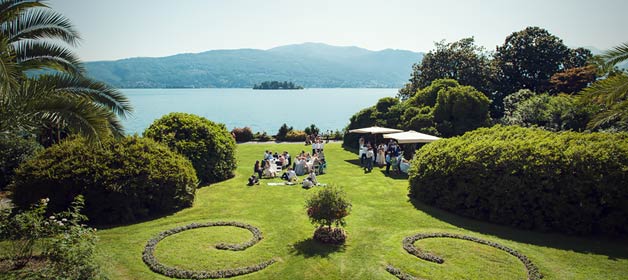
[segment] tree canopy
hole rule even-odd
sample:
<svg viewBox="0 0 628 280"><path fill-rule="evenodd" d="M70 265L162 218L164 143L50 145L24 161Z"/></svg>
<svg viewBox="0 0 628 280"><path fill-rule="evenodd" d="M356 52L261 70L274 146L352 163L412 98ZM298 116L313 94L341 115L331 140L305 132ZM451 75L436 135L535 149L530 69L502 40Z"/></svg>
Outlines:
<svg viewBox="0 0 628 280"><path fill-rule="evenodd" d="M399 96L403 99L411 97L417 90L428 86L434 81L438 79L452 79L456 80L463 85L470 85L481 91L486 93L490 92L490 87L489 83L490 75L490 60L483 48L474 44L474 38L464 38L458 41L450 43L443 41L435 43L436 49L429 52L425 55L420 63L414 65L410 81L406 86L400 90Z"/></svg>

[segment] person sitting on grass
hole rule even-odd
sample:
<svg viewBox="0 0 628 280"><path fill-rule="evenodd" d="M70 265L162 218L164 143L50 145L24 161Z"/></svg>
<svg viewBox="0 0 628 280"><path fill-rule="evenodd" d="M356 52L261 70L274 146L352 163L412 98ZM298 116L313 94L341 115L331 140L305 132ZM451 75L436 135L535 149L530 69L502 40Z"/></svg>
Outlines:
<svg viewBox="0 0 628 280"><path fill-rule="evenodd" d="M288 169L282 174L281 178L282 180L293 181L293 180L296 181L296 176L297 176L295 171L290 167L288 167Z"/></svg>
<svg viewBox="0 0 628 280"><path fill-rule="evenodd" d="M271 160L266 160L265 163L264 168L263 175L268 178L275 178L276 176L276 171L272 167L270 161Z"/></svg>
<svg viewBox="0 0 628 280"><path fill-rule="evenodd" d="M318 183L317 181L315 172L312 170L306 178L304 178L303 183L303 188L308 189L312 187L317 185Z"/></svg>
<svg viewBox="0 0 628 280"><path fill-rule="evenodd" d="M286 180L290 182L296 182L297 180L297 176L295 171L290 167L288 167L288 169L286 173Z"/></svg>
<svg viewBox="0 0 628 280"><path fill-rule="evenodd" d="M255 184L259 185L259 181L258 176L257 178L254 174L250 177L249 177L248 181L248 185L251 186L255 185Z"/></svg>

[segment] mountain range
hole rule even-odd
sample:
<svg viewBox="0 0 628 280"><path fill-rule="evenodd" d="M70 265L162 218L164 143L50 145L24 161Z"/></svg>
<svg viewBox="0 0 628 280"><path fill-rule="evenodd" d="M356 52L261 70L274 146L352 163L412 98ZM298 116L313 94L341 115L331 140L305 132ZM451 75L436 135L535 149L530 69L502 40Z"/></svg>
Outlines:
<svg viewBox="0 0 628 280"><path fill-rule="evenodd" d="M420 62L424 54L410 51L389 49L374 51L352 46L348 47L333 46L320 43L305 43L282 46L266 50L252 49L214 50L198 53L177 54L172 56L152 58L140 57L109 61L97 61L85 63L89 76L119 88L251 88L254 84L266 81L290 81L307 88L316 87L324 88L343 87L381 87L398 88L408 81L414 63Z"/></svg>

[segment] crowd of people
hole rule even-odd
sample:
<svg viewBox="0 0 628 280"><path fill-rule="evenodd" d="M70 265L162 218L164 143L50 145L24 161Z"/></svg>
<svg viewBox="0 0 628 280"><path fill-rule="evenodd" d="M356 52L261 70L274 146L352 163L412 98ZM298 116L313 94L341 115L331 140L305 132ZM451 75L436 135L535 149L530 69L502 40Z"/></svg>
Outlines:
<svg viewBox="0 0 628 280"><path fill-rule="evenodd" d="M386 174L390 174L392 167L392 172L397 173L402 172L407 174L410 165L408 160L403 157L403 149L395 141L391 139L387 142L382 142L377 145L365 140L364 137L360 137L359 144L360 149L364 151L360 158L360 162L366 172L371 172L375 163L381 167L386 166Z"/></svg>
<svg viewBox="0 0 628 280"><path fill-rule="evenodd" d="M259 184L259 179L264 178L274 178L279 177L284 180L289 184L295 184L300 176L307 175L302 184L304 188L309 188L318 184L316 177L317 174L321 174L325 172L326 164L324 153L324 144L318 139L312 145L312 153L302 151L295 157L293 162L291 155L286 150L281 154L267 150L264 153L263 159L255 162L253 169L254 173L249 179L249 185ZM279 174L283 170L283 174Z"/></svg>
<svg viewBox="0 0 628 280"><path fill-rule="evenodd" d="M302 184L304 188L310 188L319 184L316 175L325 173L326 164L324 152L324 141L319 137L312 137L311 142L312 148L311 153L303 150L294 158L286 151L281 153L265 150L262 160L257 160L254 165L253 169L254 173L249 179L249 185L259 184L259 180L263 178L280 178L286 182L285 184L292 185L298 183L298 176L308 175L303 180ZM376 145L360 137L359 142L361 153L360 162L366 172L371 172L375 164L381 167L386 166L386 174L403 172L407 174L410 165L408 160L403 157L403 149L392 139L387 142L383 141Z"/></svg>

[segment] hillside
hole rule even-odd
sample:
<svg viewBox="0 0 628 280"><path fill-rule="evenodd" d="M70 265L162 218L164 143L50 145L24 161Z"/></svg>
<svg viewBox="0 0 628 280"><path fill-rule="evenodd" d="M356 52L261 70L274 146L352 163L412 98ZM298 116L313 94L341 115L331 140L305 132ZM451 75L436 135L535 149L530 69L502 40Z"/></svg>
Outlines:
<svg viewBox="0 0 628 280"><path fill-rule="evenodd" d="M90 76L120 88L186 88L190 87L203 88L209 87L228 88L251 88L254 84L268 80L290 81L305 87L401 87L409 78L412 64L421 61L423 54L409 51L388 49L380 51L372 51L356 47L340 47L317 43L306 43L302 44L282 46L267 50L247 49L225 50L215 50L193 54L180 54L172 56L155 58L131 58L113 61L99 61L85 63Z"/></svg>

